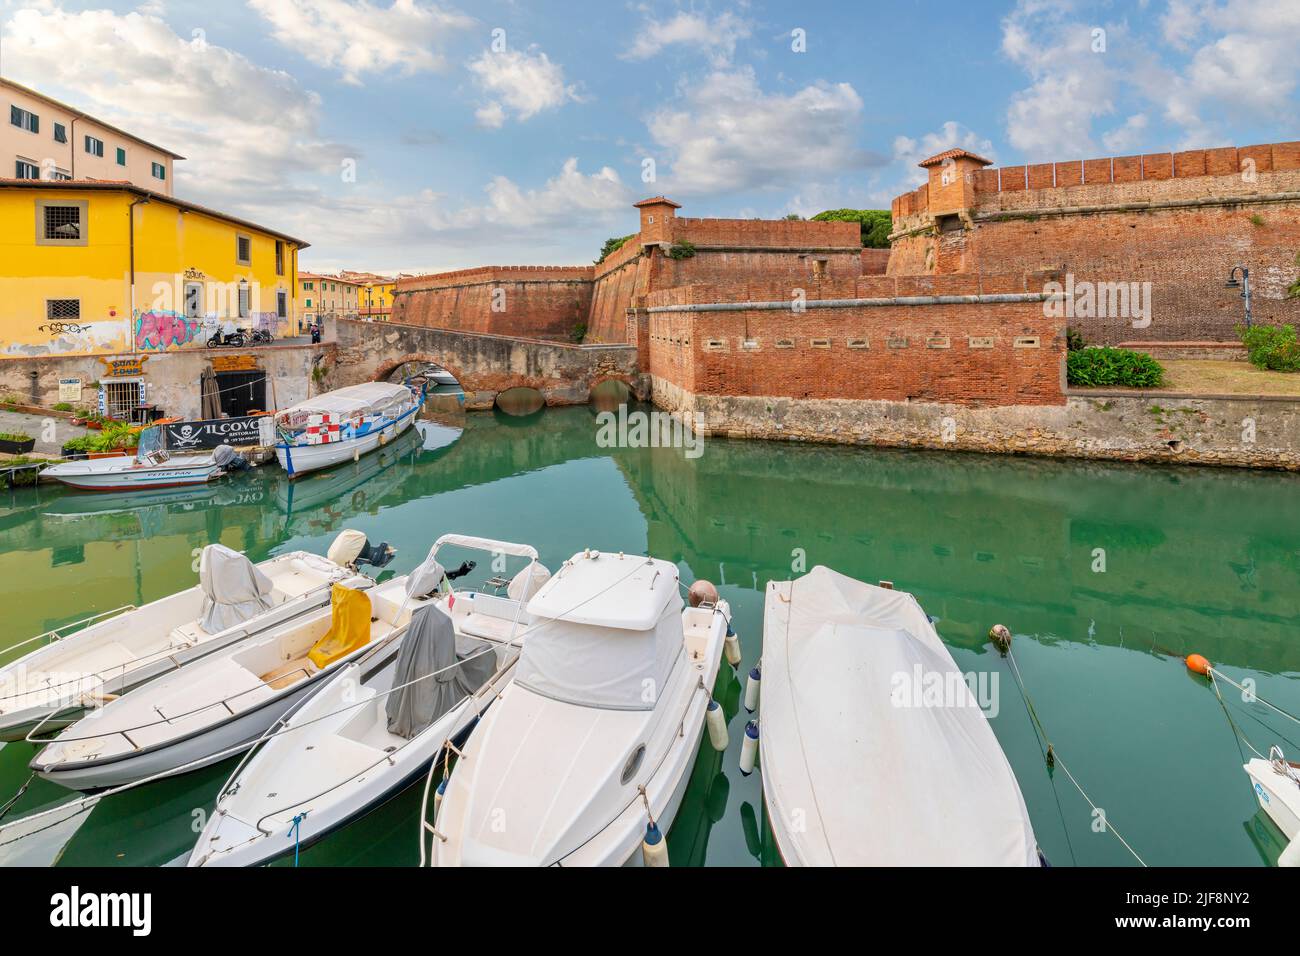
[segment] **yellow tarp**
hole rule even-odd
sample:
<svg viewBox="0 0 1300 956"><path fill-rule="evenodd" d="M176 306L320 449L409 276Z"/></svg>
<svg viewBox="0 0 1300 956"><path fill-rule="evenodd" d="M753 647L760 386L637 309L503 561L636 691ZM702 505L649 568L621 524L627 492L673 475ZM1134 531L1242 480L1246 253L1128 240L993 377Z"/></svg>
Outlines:
<svg viewBox="0 0 1300 956"><path fill-rule="evenodd" d="M329 631L313 646L308 656L317 667L323 669L334 661L365 645L369 641L372 609L367 593L335 583L331 591L331 625Z"/></svg>

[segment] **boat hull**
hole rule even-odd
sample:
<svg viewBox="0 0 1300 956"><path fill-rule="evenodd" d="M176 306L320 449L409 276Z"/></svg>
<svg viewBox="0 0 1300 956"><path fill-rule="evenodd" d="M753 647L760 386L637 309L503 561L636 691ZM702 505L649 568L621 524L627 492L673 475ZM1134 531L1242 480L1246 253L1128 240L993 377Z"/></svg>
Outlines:
<svg viewBox="0 0 1300 956"><path fill-rule="evenodd" d="M338 465L374 451L404 433L413 423L420 406L415 404L411 409L390 423L359 437L316 445L289 445L282 443L275 446L277 459L291 479L312 472Z"/></svg>
<svg viewBox="0 0 1300 956"><path fill-rule="evenodd" d="M41 777L69 789L90 793L135 782L154 775L186 767L186 772L216 763L252 746L279 718L319 689L334 672L328 671L314 675L286 692L234 718L173 742L134 753L99 761L91 759L48 766L41 765L38 754L30 766Z"/></svg>
<svg viewBox="0 0 1300 956"><path fill-rule="evenodd" d="M1300 788L1289 778L1276 772L1269 761L1255 758L1243 766L1249 777L1258 802L1264 811L1288 839L1294 840L1300 833Z"/></svg>
<svg viewBox="0 0 1300 956"><path fill-rule="evenodd" d="M119 467L111 469L92 469L82 463L67 463L46 468L42 476L53 478L71 487L86 491L138 491L203 484L224 474L214 461L174 467L142 468Z"/></svg>

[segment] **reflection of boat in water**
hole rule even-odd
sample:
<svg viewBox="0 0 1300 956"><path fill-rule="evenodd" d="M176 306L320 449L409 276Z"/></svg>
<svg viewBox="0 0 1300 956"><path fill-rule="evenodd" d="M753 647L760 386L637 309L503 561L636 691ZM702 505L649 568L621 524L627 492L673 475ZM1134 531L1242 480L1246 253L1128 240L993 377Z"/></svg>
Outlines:
<svg viewBox="0 0 1300 956"><path fill-rule="evenodd" d="M56 517L73 518L112 513L133 511L156 506L187 509L201 503L205 504L214 502L220 492L228 490L230 486L208 484L199 486L179 487L167 489L154 489L126 494L120 493L99 493L93 494L77 493L62 495L42 508L42 514Z"/></svg>
<svg viewBox="0 0 1300 956"><path fill-rule="evenodd" d="M415 428L421 437L423 451L434 451L446 448L455 443L463 433L463 429L435 421L422 419L416 421Z"/></svg>
<svg viewBox="0 0 1300 956"><path fill-rule="evenodd" d="M332 506L350 515L365 510L369 502L377 499L393 489L401 477L402 471L393 467L402 457L420 449L421 437L413 430L403 434L373 454L331 470L307 475L294 481L278 481L275 494L278 506L291 518L313 509ZM371 485L381 475L385 476L384 481Z"/></svg>
<svg viewBox="0 0 1300 956"><path fill-rule="evenodd" d="M1261 806L1254 815L1242 824L1265 866L1277 866L1282 853L1287 849L1290 842Z"/></svg>

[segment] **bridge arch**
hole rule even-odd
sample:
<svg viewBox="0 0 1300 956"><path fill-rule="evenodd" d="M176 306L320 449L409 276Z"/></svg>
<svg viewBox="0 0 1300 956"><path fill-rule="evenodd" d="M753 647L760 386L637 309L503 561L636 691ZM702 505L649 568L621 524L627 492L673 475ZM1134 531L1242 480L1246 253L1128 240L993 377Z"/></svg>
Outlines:
<svg viewBox="0 0 1300 956"><path fill-rule="evenodd" d="M452 374L460 385L462 390L469 391L473 386L467 382L463 372L443 356L423 352L419 353L408 353L398 358L382 362L375 371L370 380L375 382L386 381L397 370L406 364L414 362L438 365Z"/></svg>

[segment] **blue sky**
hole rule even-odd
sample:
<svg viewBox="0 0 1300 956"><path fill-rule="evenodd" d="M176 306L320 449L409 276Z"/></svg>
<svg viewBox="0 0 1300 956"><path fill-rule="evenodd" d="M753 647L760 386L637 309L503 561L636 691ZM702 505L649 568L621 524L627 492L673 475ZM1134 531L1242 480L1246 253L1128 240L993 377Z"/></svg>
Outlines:
<svg viewBox="0 0 1300 956"><path fill-rule="evenodd" d="M890 198L920 181L919 158L956 144L981 152L1001 164L1300 139L1300 0L1013 0L951 4L910 0L648 3L299 0L100 2L0 0L0 71L187 155L175 174L178 194L301 236L312 243L304 267L421 271L489 264L589 262L605 238L635 229L633 201L661 192L683 203L682 216L774 216L845 206L887 209Z"/></svg>

